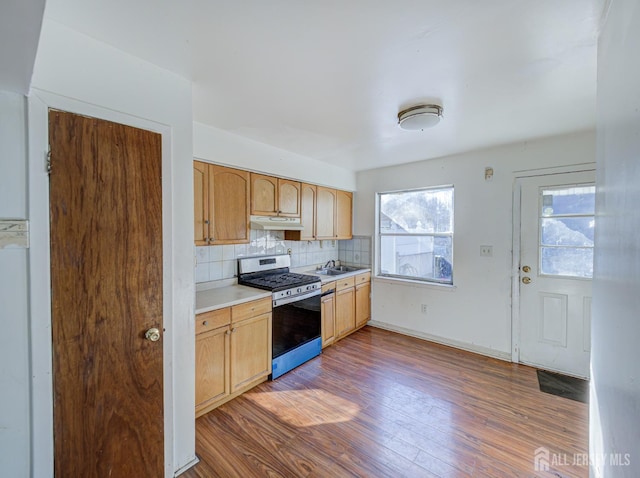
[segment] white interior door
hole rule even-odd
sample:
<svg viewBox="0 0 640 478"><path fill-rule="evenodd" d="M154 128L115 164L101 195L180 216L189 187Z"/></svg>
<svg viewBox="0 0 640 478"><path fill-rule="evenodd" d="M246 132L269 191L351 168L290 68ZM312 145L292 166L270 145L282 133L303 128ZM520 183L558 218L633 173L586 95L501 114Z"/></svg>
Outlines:
<svg viewBox="0 0 640 478"><path fill-rule="evenodd" d="M589 377L591 300L592 291L595 185L595 171L584 171L525 178L519 179L521 194L520 252L520 306L519 311L520 339L519 362L580 377Z"/></svg>

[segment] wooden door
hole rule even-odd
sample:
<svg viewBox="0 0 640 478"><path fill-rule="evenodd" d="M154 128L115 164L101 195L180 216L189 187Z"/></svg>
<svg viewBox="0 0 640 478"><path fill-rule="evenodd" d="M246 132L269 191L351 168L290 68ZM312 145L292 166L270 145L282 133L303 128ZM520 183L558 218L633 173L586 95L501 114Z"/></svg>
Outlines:
<svg viewBox="0 0 640 478"><path fill-rule="evenodd" d="M354 314L355 304L355 296L354 287L349 288L337 291L336 296L336 303L335 307L336 319L336 333L337 337L343 337L355 329L355 318Z"/></svg>
<svg viewBox="0 0 640 478"><path fill-rule="evenodd" d="M209 199L208 164L194 160L194 237L195 245L207 245L209 234Z"/></svg>
<svg viewBox="0 0 640 478"><path fill-rule="evenodd" d="M272 369L271 358L271 312L232 324L231 336L231 389L232 393L253 381L270 374Z"/></svg>
<svg viewBox="0 0 640 478"><path fill-rule="evenodd" d="M317 239L335 239L335 222L336 190L318 186L317 189L316 212L316 235Z"/></svg>
<svg viewBox="0 0 640 478"><path fill-rule="evenodd" d="M229 341L230 329L228 325L196 335L196 375L195 379L196 407L197 412L212 403L230 394L229 373Z"/></svg>
<svg viewBox="0 0 640 478"><path fill-rule="evenodd" d="M278 215L285 217L300 217L300 212L301 196L300 191L301 187L301 183L299 182L283 179L278 179Z"/></svg>
<svg viewBox="0 0 640 478"><path fill-rule="evenodd" d="M209 207L211 218L209 244L223 244L248 243L250 238L249 218L250 184L250 172L214 165L209 165L209 189L210 203Z"/></svg>
<svg viewBox="0 0 640 478"><path fill-rule="evenodd" d="M251 214L262 216L276 216L278 211L277 196L277 178L259 174L251 173Z"/></svg>
<svg viewBox="0 0 640 478"><path fill-rule="evenodd" d="M53 359L55 477L156 477L164 475L163 412L163 339L156 342L145 340L145 332L154 327L162 331L163 317L161 138L158 134L102 120L51 110L49 114L49 138L51 150L50 201L50 231Z"/></svg>
<svg viewBox="0 0 640 478"><path fill-rule="evenodd" d="M370 320L370 293L371 287L370 282L366 282L357 285L355 289L355 324L357 328L363 326Z"/></svg>
<svg viewBox="0 0 640 478"><path fill-rule="evenodd" d="M336 190L335 232L337 239L352 239L352 210L353 196L351 192Z"/></svg>

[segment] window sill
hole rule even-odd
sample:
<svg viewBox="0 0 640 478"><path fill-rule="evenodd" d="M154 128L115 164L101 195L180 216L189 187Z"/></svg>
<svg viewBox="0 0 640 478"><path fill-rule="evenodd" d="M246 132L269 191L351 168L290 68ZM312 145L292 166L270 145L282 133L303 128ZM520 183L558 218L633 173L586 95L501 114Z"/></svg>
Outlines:
<svg viewBox="0 0 640 478"><path fill-rule="evenodd" d="M448 292L454 292L458 287L454 284L444 284L433 282L428 282L416 280L389 277L376 275L372 279L377 282L382 282L391 284L412 286L431 289Z"/></svg>

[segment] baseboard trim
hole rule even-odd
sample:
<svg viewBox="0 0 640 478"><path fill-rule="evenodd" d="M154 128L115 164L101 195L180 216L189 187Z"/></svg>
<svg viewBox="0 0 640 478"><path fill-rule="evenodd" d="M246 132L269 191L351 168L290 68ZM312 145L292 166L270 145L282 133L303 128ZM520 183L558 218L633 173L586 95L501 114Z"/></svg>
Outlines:
<svg viewBox="0 0 640 478"><path fill-rule="evenodd" d="M178 476L194 466L200 461L198 457L196 455L191 461L184 465L174 472L174 477L178 477Z"/></svg>
<svg viewBox="0 0 640 478"><path fill-rule="evenodd" d="M503 352L485 347L449 339L401 327L387 323L372 320L367 323L367 325L378 328L425 340L443 345L449 346L463 350L494 358L509 362L511 362L511 352Z"/></svg>

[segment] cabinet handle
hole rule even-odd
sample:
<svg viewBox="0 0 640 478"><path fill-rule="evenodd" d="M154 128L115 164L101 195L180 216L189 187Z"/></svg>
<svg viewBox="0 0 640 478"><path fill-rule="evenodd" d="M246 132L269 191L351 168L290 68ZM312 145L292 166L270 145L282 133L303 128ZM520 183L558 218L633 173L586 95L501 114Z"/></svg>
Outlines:
<svg viewBox="0 0 640 478"><path fill-rule="evenodd" d="M232 328L230 332L233 333L235 333L236 329L235 327L233 328Z"/></svg>
<svg viewBox="0 0 640 478"><path fill-rule="evenodd" d="M208 325L208 321L206 319L204 322L203 320L203 325L206 326Z"/></svg>
<svg viewBox="0 0 640 478"><path fill-rule="evenodd" d="M209 220L205 220L204 223L208 225L209 223L210 225L210 221Z"/></svg>
<svg viewBox="0 0 640 478"><path fill-rule="evenodd" d="M231 331L229 330L228 329L225 333L227 336L231 334Z"/></svg>

